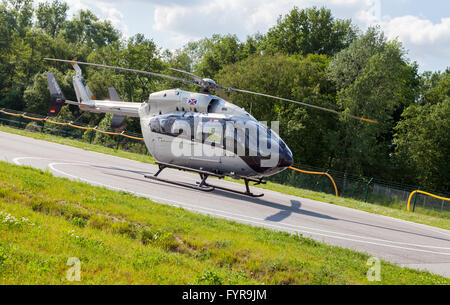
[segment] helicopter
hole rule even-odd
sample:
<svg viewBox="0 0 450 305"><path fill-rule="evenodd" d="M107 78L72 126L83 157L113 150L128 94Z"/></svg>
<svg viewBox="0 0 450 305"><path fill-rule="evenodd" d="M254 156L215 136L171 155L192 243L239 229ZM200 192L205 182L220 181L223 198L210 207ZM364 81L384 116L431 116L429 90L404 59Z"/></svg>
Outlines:
<svg viewBox="0 0 450 305"><path fill-rule="evenodd" d="M208 192L219 189L253 197L260 197L265 194L255 194L250 191L249 181L255 184L266 184L265 178L281 172L292 165L294 161L291 150L279 136L274 127L270 128L263 122L259 122L247 111L213 94L216 89L251 94L298 104L372 123L377 122L331 109L271 95L223 86L208 78L202 78L190 72L171 68L171 70L185 75L190 78L183 78L159 73L73 60L46 58L44 60L71 63L76 73L72 78L77 101L66 100L53 73L47 73L47 79L50 92L50 103L49 116L57 116L64 105L69 104L78 106L81 110L96 113L113 113L111 128L118 128L127 116L139 118L144 142L158 166L158 171L152 175L144 175L145 178ZM80 65L85 65L143 74L179 81L199 87L201 92L185 91L177 88L150 93L148 100L141 103L121 101L120 97L115 88L108 88L110 100L96 100L83 77ZM169 168L198 173L201 181L193 184L170 180L158 177L165 168ZM227 176L237 179L243 179L246 187L245 192L210 184L206 181L210 176L222 179Z"/></svg>

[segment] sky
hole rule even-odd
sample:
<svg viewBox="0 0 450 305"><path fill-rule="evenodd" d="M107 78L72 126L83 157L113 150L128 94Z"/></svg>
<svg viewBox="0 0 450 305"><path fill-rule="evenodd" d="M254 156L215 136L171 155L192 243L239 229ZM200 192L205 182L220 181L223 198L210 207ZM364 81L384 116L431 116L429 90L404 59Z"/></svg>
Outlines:
<svg viewBox="0 0 450 305"><path fill-rule="evenodd" d="M279 16L286 14L295 7L304 8L315 6L320 7L324 6L330 9L336 18L349 19L364 31L370 26L378 24L389 39L398 39L406 50L408 59L418 62L420 71L442 71L450 66L450 1L446 0L330 0L170 0L163 1L152 0L66 0L70 7L69 17L80 9L89 9L102 19L108 20L127 37L140 33L154 40L157 45L164 49L174 50L181 47L189 41L193 41L216 34L236 34L242 42L247 36L257 33L266 33L269 28L275 25Z"/></svg>

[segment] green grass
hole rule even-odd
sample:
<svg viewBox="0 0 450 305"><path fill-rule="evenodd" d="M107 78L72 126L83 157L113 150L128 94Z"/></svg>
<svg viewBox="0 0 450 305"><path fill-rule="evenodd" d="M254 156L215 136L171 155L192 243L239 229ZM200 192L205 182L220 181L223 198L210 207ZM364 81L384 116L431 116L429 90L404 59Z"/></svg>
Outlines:
<svg viewBox="0 0 450 305"><path fill-rule="evenodd" d="M381 200L377 203L368 203L350 198L342 197L337 197L333 195L270 182L265 185L260 185L257 187L306 198L316 200L378 214L424 224L450 230L450 212L441 212L417 207L414 213L406 211L406 205L400 202L394 203L386 203ZM117 150L98 145L91 144L68 138L22 130L0 125L0 131L12 133L47 141L72 146L83 149L111 155L147 163L153 164L155 160L151 156L128 152L127 151ZM234 180L230 178L226 178L227 180L242 183L242 181Z"/></svg>
<svg viewBox="0 0 450 305"><path fill-rule="evenodd" d="M450 284L450 279L424 272L401 267L381 261L381 282L369 282L366 277L369 255L346 249L330 246L299 236L189 212L183 209L153 202L147 199L53 176L51 173L29 167L21 167L0 161L0 251L0 284L70 284L66 277L70 267L67 263L69 258L76 257L81 261L81 284ZM5 222L6 214L12 215L17 220Z"/></svg>

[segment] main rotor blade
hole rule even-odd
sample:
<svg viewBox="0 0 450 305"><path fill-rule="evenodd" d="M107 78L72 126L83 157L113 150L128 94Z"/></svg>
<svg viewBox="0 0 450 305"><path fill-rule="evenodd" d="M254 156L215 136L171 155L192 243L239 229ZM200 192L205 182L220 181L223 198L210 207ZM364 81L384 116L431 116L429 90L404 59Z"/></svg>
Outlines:
<svg viewBox="0 0 450 305"><path fill-rule="evenodd" d="M168 68L171 70L185 74L191 77L200 83L204 80L200 77L192 73L182 70L174 68Z"/></svg>
<svg viewBox="0 0 450 305"><path fill-rule="evenodd" d="M194 81L177 77L167 75L154 72L145 71L134 69L125 68L119 67L93 63L83 62L72 60L68 60L49 58L43 58L46 60L55 61L60 62L75 63L83 65L95 66L98 67L114 69L124 71L150 75L155 76L161 77L192 84L193 84L200 87L202 86L198 83Z"/></svg>
<svg viewBox="0 0 450 305"><path fill-rule="evenodd" d="M114 69L123 71L139 73L144 74L161 77L195 85L199 87L206 87L201 78L192 73L181 70L170 68L172 70L183 73L192 77L196 80L195 81L153 72L139 70L99 64L83 62L72 60L66 60L50 58L43 58L46 60L61 62L74 63L99 67L106 68ZM221 89L229 91L233 91L261 96L280 100L298 104L309 107L337 114L342 115L355 119L372 123L378 123L377 121L361 117L359 117L335 110L301 102L289 99L256 92L228 87L224 87L216 84L213 86L217 89Z"/></svg>
<svg viewBox="0 0 450 305"><path fill-rule="evenodd" d="M246 90L231 88L223 87L218 85L217 88L226 90L231 91L233 91L261 96L280 100L298 104L309 107L333 113L340 115L343 115L351 118L369 122L372 123L378 123L377 121L361 117L356 116L342 112L337 111L332 109L322 107L293 100L270 95Z"/></svg>

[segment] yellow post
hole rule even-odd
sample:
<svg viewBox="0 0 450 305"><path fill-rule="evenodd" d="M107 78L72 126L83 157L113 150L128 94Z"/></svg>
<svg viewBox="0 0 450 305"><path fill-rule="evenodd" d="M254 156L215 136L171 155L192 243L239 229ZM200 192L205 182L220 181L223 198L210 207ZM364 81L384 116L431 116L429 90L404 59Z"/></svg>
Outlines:
<svg viewBox="0 0 450 305"><path fill-rule="evenodd" d="M334 187L335 191L336 197L338 197L338 190L336 185L333 179L330 174L329 174L325 172L316 172L301 170L293 167L289 167L289 169L299 172L308 174L319 175L324 175L328 177L331 181Z"/></svg>
<svg viewBox="0 0 450 305"><path fill-rule="evenodd" d="M408 213L410 210L410 203L412 198L414 194L419 193L423 194L439 199L443 200L450 201L450 198L447 198L439 196L426 192L420 190L416 190L412 192L411 193L408 199L407 208Z"/></svg>

